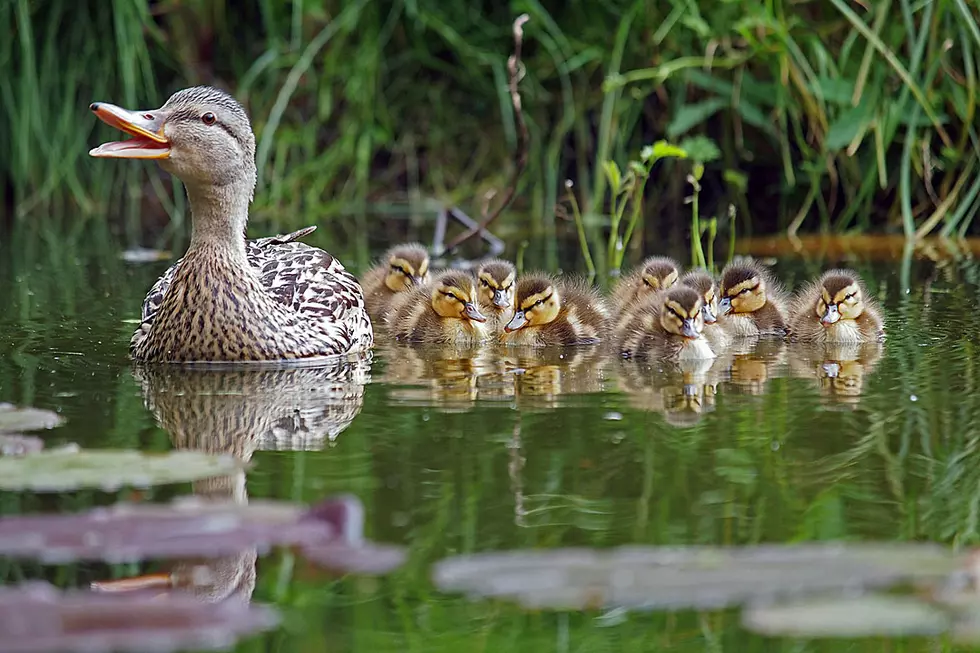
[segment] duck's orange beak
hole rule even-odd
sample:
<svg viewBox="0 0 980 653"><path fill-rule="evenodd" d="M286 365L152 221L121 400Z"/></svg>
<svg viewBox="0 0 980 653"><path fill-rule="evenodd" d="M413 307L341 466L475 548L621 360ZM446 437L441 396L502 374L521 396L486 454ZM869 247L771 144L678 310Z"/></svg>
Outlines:
<svg viewBox="0 0 980 653"><path fill-rule="evenodd" d="M170 144L164 133L164 124L167 113L161 110L138 112L129 111L108 103L95 102L89 106L97 117L107 124L134 137L125 141L105 143L89 151L90 156L104 158L164 159L170 156Z"/></svg>

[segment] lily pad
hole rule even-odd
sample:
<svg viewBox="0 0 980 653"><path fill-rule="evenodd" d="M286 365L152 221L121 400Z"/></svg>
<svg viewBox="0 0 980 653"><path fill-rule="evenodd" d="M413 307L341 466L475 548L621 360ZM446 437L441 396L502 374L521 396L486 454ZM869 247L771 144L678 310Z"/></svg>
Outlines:
<svg viewBox="0 0 980 653"><path fill-rule="evenodd" d="M945 632L950 627L950 616L938 607L912 597L875 594L847 597L838 596L803 599L778 604L749 606L742 614L743 626L764 635L812 638L898 637L920 635L936 635Z"/></svg>
<svg viewBox="0 0 980 653"><path fill-rule="evenodd" d="M123 504L67 515L15 516L0 518L0 556L33 559L52 564L81 560L102 560L115 563L154 559L168 559L194 557L209 558L235 554L252 547L263 553L275 545L296 546L312 562L335 569L360 573L384 573L402 564L406 556L403 547L375 545L364 540L361 531L363 522L355 517L361 510L359 501L351 496L328 499L310 509L294 504L271 501L254 501L247 503L203 501L189 496L167 504Z"/></svg>
<svg viewBox="0 0 980 653"><path fill-rule="evenodd" d="M636 610L690 609L719 609L755 601L765 601L817 592L849 592L906 582L944 578L960 565L960 559L942 547L925 544L882 544L854 545L834 544L827 545L767 546L738 548L702 547L628 547L606 550L576 549L517 551L459 556L440 561L434 568L434 582L440 589L480 597L495 597L513 600L526 607L566 610L626 608Z"/></svg>
<svg viewBox="0 0 980 653"><path fill-rule="evenodd" d="M177 593L158 595L153 593L117 595L75 590L61 592L47 583L28 583L0 589L0 646L5 653L29 653L53 651L152 651L156 653L192 649L227 649L242 637L273 628L278 624L278 616L271 608L235 601L207 604L187 595Z"/></svg>
<svg viewBox="0 0 980 653"><path fill-rule="evenodd" d="M58 414L48 410L26 407L17 407L8 403L0 403L0 434L14 433L55 428L63 423L64 419Z"/></svg>
<svg viewBox="0 0 980 653"><path fill-rule="evenodd" d="M245 463L230 455L212 455L196 451L175 451L159 454L120 450L77 450L65 449L40 452L20 457L0 457L0 489L51 492L74 490L80 488L94 488L111 491L124 487L145 487L229 475L244 468Z"/></svg>

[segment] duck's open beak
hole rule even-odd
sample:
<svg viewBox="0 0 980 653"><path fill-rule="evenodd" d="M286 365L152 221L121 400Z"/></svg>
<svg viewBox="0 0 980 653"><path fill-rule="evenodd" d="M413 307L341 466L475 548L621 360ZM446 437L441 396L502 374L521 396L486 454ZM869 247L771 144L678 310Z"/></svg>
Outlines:
<svg viewBox="0 0 980 653"><path fill-rule="evenodd" d="M478 322L486 322L487 318L480 312L476 304L472 302L468 302L464 304L463 315L469 319Z"/></svg>
<svg viewBox="0 0 980 653"><path fill-rule="evenodd" d="M105 123L132 136L129 140L105 143L89 151L90 156L104 158L161 159L169 158L170 152L170 144L164 133L165 112L161 110L145 112L132 112L111 104L97 102L90 105L90 109Z"/></svg>
<svg viewBox="0 0 980 653"><path fill-rule="evenodd" d="M838 306L834 304L828 304L824 313L820 320L823 325L830 326L839 321L840 317Z"/></svg>
<svg viewBox="0 0 980 653"><path fill-rule="evenodd" d="M493 292L492 302L495 307L503 309L508 308L510 304L509 300L505 292L496 288Z"/></svg>
<svg viewBox="0 0 980 653"><path fill-rule="evenodd" d="M725 296L719 303L719 311L720 315L724 315L728 314L731 310L732 306L731 302L731 298Z"/></svg>
<svg viewBox="0 0 980 653"><path fill-rule="evenodd" d="M682 321L681 333L686 338L693 339L697 339L700 335L695 326L695 322L694 318L687 318Z"/></svg>
<svg viewBox="0 0 980 653"><path fill-rule="evenodd" d="M705 324L712 324L716 323L717 319L715 315L708 304L704 304L702 308L702 312L704 319Z"/></svg>
<svg viewBox="0 0 980 653"><path fill-rule="evenodd" d="M504 326L504 331L510 333L518 330L526 326L528 322L524 311L517 311L509 322Z"/></svg>
<svg viewBox="0 0 980 653"><path fill-rule="evenodd" d="M96 581L91 583L91 589L96 591L109 593L137 591L151 589L171 589L174 585L171 574L159 573L105 581Z"/></svg>

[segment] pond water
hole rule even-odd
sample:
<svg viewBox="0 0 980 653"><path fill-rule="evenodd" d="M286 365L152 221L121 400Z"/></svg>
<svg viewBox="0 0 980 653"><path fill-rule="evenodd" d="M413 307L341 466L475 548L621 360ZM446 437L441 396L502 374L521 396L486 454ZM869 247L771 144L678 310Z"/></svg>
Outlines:
<svg viewBox="0 0 980 653"><path fill-rule="evenodd" d="M975 352L980 331L980 266L969 256L935 259L917 254L907 261L832 249L828 254L781 252L773 270L791 288L831 265L845 263L859 269L885 307L888 340L883 347L817 353L771 340L726 356L707 367L680 373L623 363L590 350L558 352L438 352L382 345L351 383L314 370L238 372L148 372L131 367L126 348L142 296L167 263L127 264L108 245L84 251L40 242L0 251L0 401L57 411L65 423L40 435L48 447L74 442L83 448L198 449L232 454L252 463L240 477L121 493L124 499L157 500L190 493L314 503L330 494L353 493L364 506L364 535L373 541L408 547L408 563L393 573L375 577L329 574L286 550L234 560L255 572L253 602L275 605L283 614L279 628L242 640L238 650L324 651L447 651L840 650L842 641L772 639L747 631L734 611L655 613L608 609L527 611L510 601L481 600L441 591L432 583L432 564L458 553L585 546L792 543L829 540L932 541L959 547L977 544L980 519L980 372ZM55 566L0 560L0 584L43 577L61 588L166 569L164 562L116 565L80 563ZM87 490L53 495L0 492L2 514L77 511L114 502L121 495ZM942 638L860 639L846 642L849 650L942 650Z"/></svg>

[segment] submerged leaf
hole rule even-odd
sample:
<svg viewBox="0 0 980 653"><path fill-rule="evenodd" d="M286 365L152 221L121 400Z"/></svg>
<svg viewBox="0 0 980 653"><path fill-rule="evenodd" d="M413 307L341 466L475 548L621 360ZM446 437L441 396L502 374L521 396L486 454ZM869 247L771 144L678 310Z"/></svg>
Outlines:
<svg viewBox="0 0 980 653"><path fill-rule="evenodd" d="M145 487L229 475L243 469L244 463L231 455L212 455L196 451L175 451L157 454L118 450L52 450L15 458L0 458L0 489L42 492L66 491L81 488L94 488L111 491L124 487Z"/></svg>
<svg viewBox="0 0 980 653"><path fill-rule="evenodd" d="M28 653L52 651L153 651L157 653L191 649L227 649L242 637L273 628L279 620L272 608L234 601L207 604L185 594L140 593L116 595L76 590L62 592L47 583L28 583L13 587L0 587L0 648L6 653Z"/></svg>
<svg viewBox="0 0 980 653"><path fill-rule="evenodd" d="M677 609L719 609L752 601L762 601L820 591L848 591L886 586L911 579L942 577L956 567L957 559L947 549L929 545L852 545L833 544L800 546L766 546L739 548L695 547L680 548L630 547L609 550L565 549L542 551L518 551L459 556L442 560L434 568L434 582L441 590L512 599L526 607L558 609L627 608L638 610Z"/></svg>
<svg viewBox="0 0 980 653"><path fill-rule="evenodd" d="M774 605L752 605L742 613L742 623L747 628L766 635L812 638L818 637L843 638L889 636L935 635L946 631L950 624L949 616L939 608L912 597L871 594L865 596L849 597L838 596L798 600Z"/></svg>
<svg viewBox="0 0 980 653"><path fill-rule="evenodd" d="M55 428L63 423L64 419L56 413L46 410L28 407L17 407L8 403L0 403L0 434L21 432Z"/></svg>

